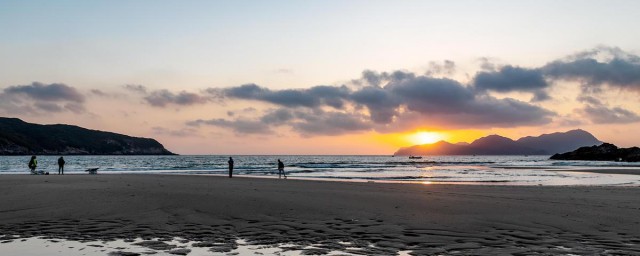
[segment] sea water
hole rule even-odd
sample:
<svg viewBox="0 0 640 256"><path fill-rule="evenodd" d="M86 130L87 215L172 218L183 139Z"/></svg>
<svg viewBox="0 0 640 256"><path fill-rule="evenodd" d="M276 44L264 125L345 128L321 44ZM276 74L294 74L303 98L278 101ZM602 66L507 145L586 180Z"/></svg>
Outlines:
<svg viewBox="0 0 640 256"><path fill-rule="evenodd" d="M640 174L640 163L592 161L565 161L549 160L549 156L427 156L420 159L410 159L405 156L341 156L319 155L239 155L233 156L235 164L234 176L273 177L277 176L277 159L283 160L288 178L298 179L315 179L345 181L431 183L529 185L640 185L640 175L607 174L588 172L590 170L615 169L636 170ZM65 174L86 174L85 170L89 168L99 168L99 174L122 174L126 173L151 174L216 175L226 175L228 171L228 156L204 155L182 155L178 156L65 156ZM30 156L0 156L0 174L29 174L27 166ZM57 156L38 156L38 169L57 175Z"/></svg>
<svg viewBox="0 0 640 256"><path fill-rule="evenodd" d="M105 256L148 255L160 256L189 255L207 256L212 255L270 255L287 256L306 255L304 251L323 247L320 245L310 245L302 246L284 243L268 245L260 245L248 243L242 239L237 239L234 247L226 252L212 252L209 247L200 247L194 246L195 242L177 237L171 240L161 239L145 240L138 238L128 241L122 239L107 241L79 241L40 237L29 237L0 241L0 254L9 255L49 256L53 255L76 256ZM347 246L344 251L338 250L322 250L323 255L335 255L348 256L367 255L366 251L359 247L349 247L352 242L340 242ZM148 248L138 244L143 241L160 241L174 248L164 250ZM398 256L408 256L411 251L399 251ZM184 250L181 254L176 250Z"/></svg>

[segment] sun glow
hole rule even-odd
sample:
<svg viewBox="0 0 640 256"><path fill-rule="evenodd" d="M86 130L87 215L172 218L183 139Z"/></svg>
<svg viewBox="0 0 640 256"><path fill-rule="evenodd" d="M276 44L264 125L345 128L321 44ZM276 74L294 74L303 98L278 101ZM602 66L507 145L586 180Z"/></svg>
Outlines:
<svg viewBox="0 0 640 256"><path fill-rule="evenodd" d="M418 132L413 135L412 137L412 141L417 144L429 144L437 142L444 139L444 137L442 134L435 132L427 132L421 131L423 132Z"/></svg>

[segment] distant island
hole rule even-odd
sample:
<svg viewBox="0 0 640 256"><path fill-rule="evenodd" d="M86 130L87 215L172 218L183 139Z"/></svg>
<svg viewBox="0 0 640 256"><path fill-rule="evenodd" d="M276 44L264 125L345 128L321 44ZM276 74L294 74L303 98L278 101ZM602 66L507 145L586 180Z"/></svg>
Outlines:
<svg viewBox="0 0 640 256"><path fill-rule="evenodd" d="M440 141L432 144L417 145L399 149L394 155L403 156L420 155L551 155L557 153L566 152L580 147L587 146L598 145L602 143L590 133L583 130L578 129L565 132L559 132L537 136L529 136L514 140L498 135L492 135L480 138L470 143L459 143L455 144L444 141Z"/></svg>
<svg viewBox="0 0 640 256"><path fill-rule="evenodd" d="M580 160L603 161L613 161L636 162L640 162L640 148L636 147L626 148L621 148L609 143L604 143L598 146L582 147L573 151L560 154L555 154L549 158L555 160Z"/></svg>
<svg viewBox="0 0 640 256"><path fill-rule="evenodd" d="M149 138L140 138L109 132L88 129L76 126L60 124L50 125L44 125L28 123L16 118L8 118L0 117L0 155L175 155L156 140Z"/></svg>

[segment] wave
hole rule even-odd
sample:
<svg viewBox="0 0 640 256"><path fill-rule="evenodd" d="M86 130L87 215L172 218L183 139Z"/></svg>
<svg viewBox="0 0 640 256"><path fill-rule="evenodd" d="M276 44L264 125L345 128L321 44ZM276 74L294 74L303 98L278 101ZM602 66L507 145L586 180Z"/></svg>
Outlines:
<svg viewBox="0 0 640 256"><path fill-rule="evenodd" d="M627 183L640 184L636 177L626 177L622 175L584 174L546 171L557 169L602 168L625 168L640 167L638 163L576 161L551 161L545 156L526 157L518 156L432 156L421 159L410 159L402 157L380 156L234 156L235 163L234 174L238 175L259 176L277 175L276 159L281 158L285 164L287 175L297 178L313 178L339 180L387 181L394 182L490 183L505 182L528 184L535 182L552 185L563 184L618 184ZM99 167L101 172L110 173L143 173L148 174L161 173L205 175L209 174L224 175L228 172L227 157L219 156L66 156L67 164L65 172L81 174L88 168ZM0 160L0 174L27 174L26 160L25 156L2 156ZM38 156L40 169L54 174L57 169L57 156Z"/></svg>
<svg viewBox="0 0 640 256"><path fill-rule="evenodd" d="M344 180L357 180L380 181L396 181L419 182L448 183L497 183L520 182L524 181L504 180L497 180L493 179L483 180L466 180L452 179L455 178L460 178L458 177L449 177L445 176L439 177L429 177L429 178L418 176L407 176L387 177L383 178L377 177L354 177L332 176L309 176L302 178L321 179Z"/></svg>

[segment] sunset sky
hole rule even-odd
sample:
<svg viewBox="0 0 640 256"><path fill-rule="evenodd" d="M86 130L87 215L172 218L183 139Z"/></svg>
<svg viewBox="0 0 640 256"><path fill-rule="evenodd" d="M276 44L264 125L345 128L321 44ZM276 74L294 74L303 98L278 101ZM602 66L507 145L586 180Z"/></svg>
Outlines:
<svg viewBox="0 0 640 256"><path fill-rule="evenodd" d="M0 0L0 115L43 124L61 123L155 139L178 154L392 154L397 148L442 139L452 142L470 142L482 136L498 134L512 138L582 128L600 139L621 146L640 146L640 1L209 1L20 1Z"/></svg>

